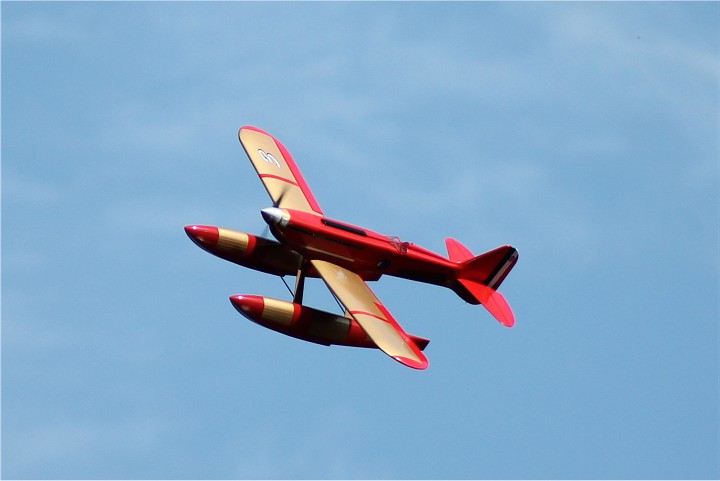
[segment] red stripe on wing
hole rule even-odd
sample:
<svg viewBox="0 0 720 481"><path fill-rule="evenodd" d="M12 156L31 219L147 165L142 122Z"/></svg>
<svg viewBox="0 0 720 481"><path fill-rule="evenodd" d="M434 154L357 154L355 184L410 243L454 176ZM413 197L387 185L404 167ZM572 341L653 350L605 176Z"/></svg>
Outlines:
<svg viewBox="0 0 720 481"><path fill-rule="evenodd" d="M302 191L312 210L321 215L323 215L322 209L321 209L310 188L296 164L291 154L279 140L264 130L251 126L245 126L241 128L258 132L271 137L283 156L289 169L297 181L297 185Z"/></svg>
<svg viewBox="0 0 720 481"><path fill-rule="evenodd" d="M260 179L261 178L270 178L282 181L283 182L299 187L299 185L295 182L291 180L284 177L279 176L271 174L259 174Z"/></svg>

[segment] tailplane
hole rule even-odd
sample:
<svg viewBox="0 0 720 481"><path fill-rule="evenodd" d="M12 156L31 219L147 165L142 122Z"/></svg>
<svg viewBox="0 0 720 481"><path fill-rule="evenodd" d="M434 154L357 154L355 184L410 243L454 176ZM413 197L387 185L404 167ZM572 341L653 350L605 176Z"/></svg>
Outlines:
<svg viewBox="0 0 720 481"><path fill-rule="evenodd" d="M518 260L518 253L516 249L508 245L502 246L475 257L466 247L456 240L448 238L446 244L450 260L458 263L457 283L454 289L457 294L469 303L476 304L480 303L503 325L511 328L514 324L514 315L503 295L496 291Z"/></svg>
<svg viewBox="0 0 720 481"><path fill-rule="evenodd" d="M458 279L459 283L475 298L476 302L481 304L502 324L507 327L512 327L515 322L514 315L509 305L502 294L491 288L481 283L465 279Z"/></svg>

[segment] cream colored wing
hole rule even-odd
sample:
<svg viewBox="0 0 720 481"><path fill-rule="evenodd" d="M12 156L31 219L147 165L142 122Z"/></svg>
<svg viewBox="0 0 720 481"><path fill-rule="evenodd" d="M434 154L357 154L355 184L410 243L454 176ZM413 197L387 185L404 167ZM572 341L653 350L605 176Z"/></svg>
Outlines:
<svg viewBox="0 0 720 481"><path fill-rule="evenodd" d="M317 260L310 261L330 289L343 305L348 312L360 325L377 346L388 355L402 364L417 369L426 369L429 364L427 359L416 344L411 339L378 299L361 277L353 272L328 262Z"/></svg>
<svg viewBox="0 0 720 481"><path fill-rule="evenodd" d="M269 194L275 206L316 213L322 215L322 211L289 152L280 142L268 133L254 127L246 126L240 129L238 135L240 142Z"/></svg>

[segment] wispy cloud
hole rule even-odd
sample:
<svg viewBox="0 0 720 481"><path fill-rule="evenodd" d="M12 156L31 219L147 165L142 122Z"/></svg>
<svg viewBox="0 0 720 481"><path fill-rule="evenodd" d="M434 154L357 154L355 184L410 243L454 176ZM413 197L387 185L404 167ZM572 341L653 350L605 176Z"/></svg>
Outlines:
<svg viewBox="0 0 720 481"><path fill-rule="evenodd" d="M716 252L717 128L717 33L701 14L717 12L717 4L253 3L9 3L3 7L3 473L7 477L279 477L338 478L416 475L478 477L476 450L434 450L431 440L453 440L456 446L496 446L495 434L456 427L484 425L466 413L493 411L487 399L541 406L519 429L511 422L498 424L521 451L498 450L482 460L491 473L539 473L544 477L606 472L658 476L653 448L677 444L670 434L648 446L646 460L619 450L616 471L585 471L600 445L611 445L616 429L597 429L590 440L578 428L576 413L593 412L600 424L622 427L628 413L603 411L603 405L617 406L618 390L571 390L586 364L572 357L605 360L610 345L613 363L596 363L599 377L637 379L649 364L665 375L631 391L636 406L649 402L670 414L687 438L705 437L717 403L703 394L690 414L656 393L667 389L699 394L681 374L707 364L709 347L688 353L676 346L698 346L697 330L676 330L678 313L710 326L711 296L693 298L693 284L718 277L697 252ZM511 302L527 315L513 333L480 333L456 322L471 309L461 303L438 307L416 297L425 287L386 282L389 303L441 333L455 332L458 338L430 345L438 362L422 377L392 369L377 353L319 352L239 325L225 295L251 287L262 295L282 290L279 281L224 264L195 248L182 231L183 225L198 222L258 232L264 227L257 210L269 202L236 138L237 127L251 123L275 133L293 153L327 213L444 253L443 236L457 237L475 252L511 241L520 249L521 260L506 286L525 290ZM578 439L561 470L530 452L548 429L547 419L570 430L547 445L550 452ZM572 393L561 412L553 408L558 394L540 389L549 373L537 368L537 386L523 382L528 366L540 358ZM698 465L697 477L712 477L717 465L696 455L666 455L676 472ZM657 418L632 419L631 441L657 438ZM393 418L413 441L427 435L428 452L394 439ZM646 311L652 313L652 337L643 332ZM426 393L452 392L452 404ZM593 318L569 327L568 316ZM633 328L617 331L630 316Z"/></svg>

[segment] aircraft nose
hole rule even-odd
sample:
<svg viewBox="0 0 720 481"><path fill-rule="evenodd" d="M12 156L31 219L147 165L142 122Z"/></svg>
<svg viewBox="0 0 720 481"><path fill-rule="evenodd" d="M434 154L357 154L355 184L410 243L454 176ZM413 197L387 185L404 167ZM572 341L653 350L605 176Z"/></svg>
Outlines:
<svg viewBox="0 0 720 481"><path fill-rule="evenodd" d="M219 232L218 228L214 226L194 225L187 225L184 229L189 238L199 246L203 248L211 248L216 246L219 238Z"/></svg>
<svg viewBox="0 0 720 481"><path fill-rule="evenodd" d="M287 222L283 223L284 219L282 210L276 207L269 207L261 210L261 214L263 218L268 225L277 225L279 224L284 226Z"/></svg>

